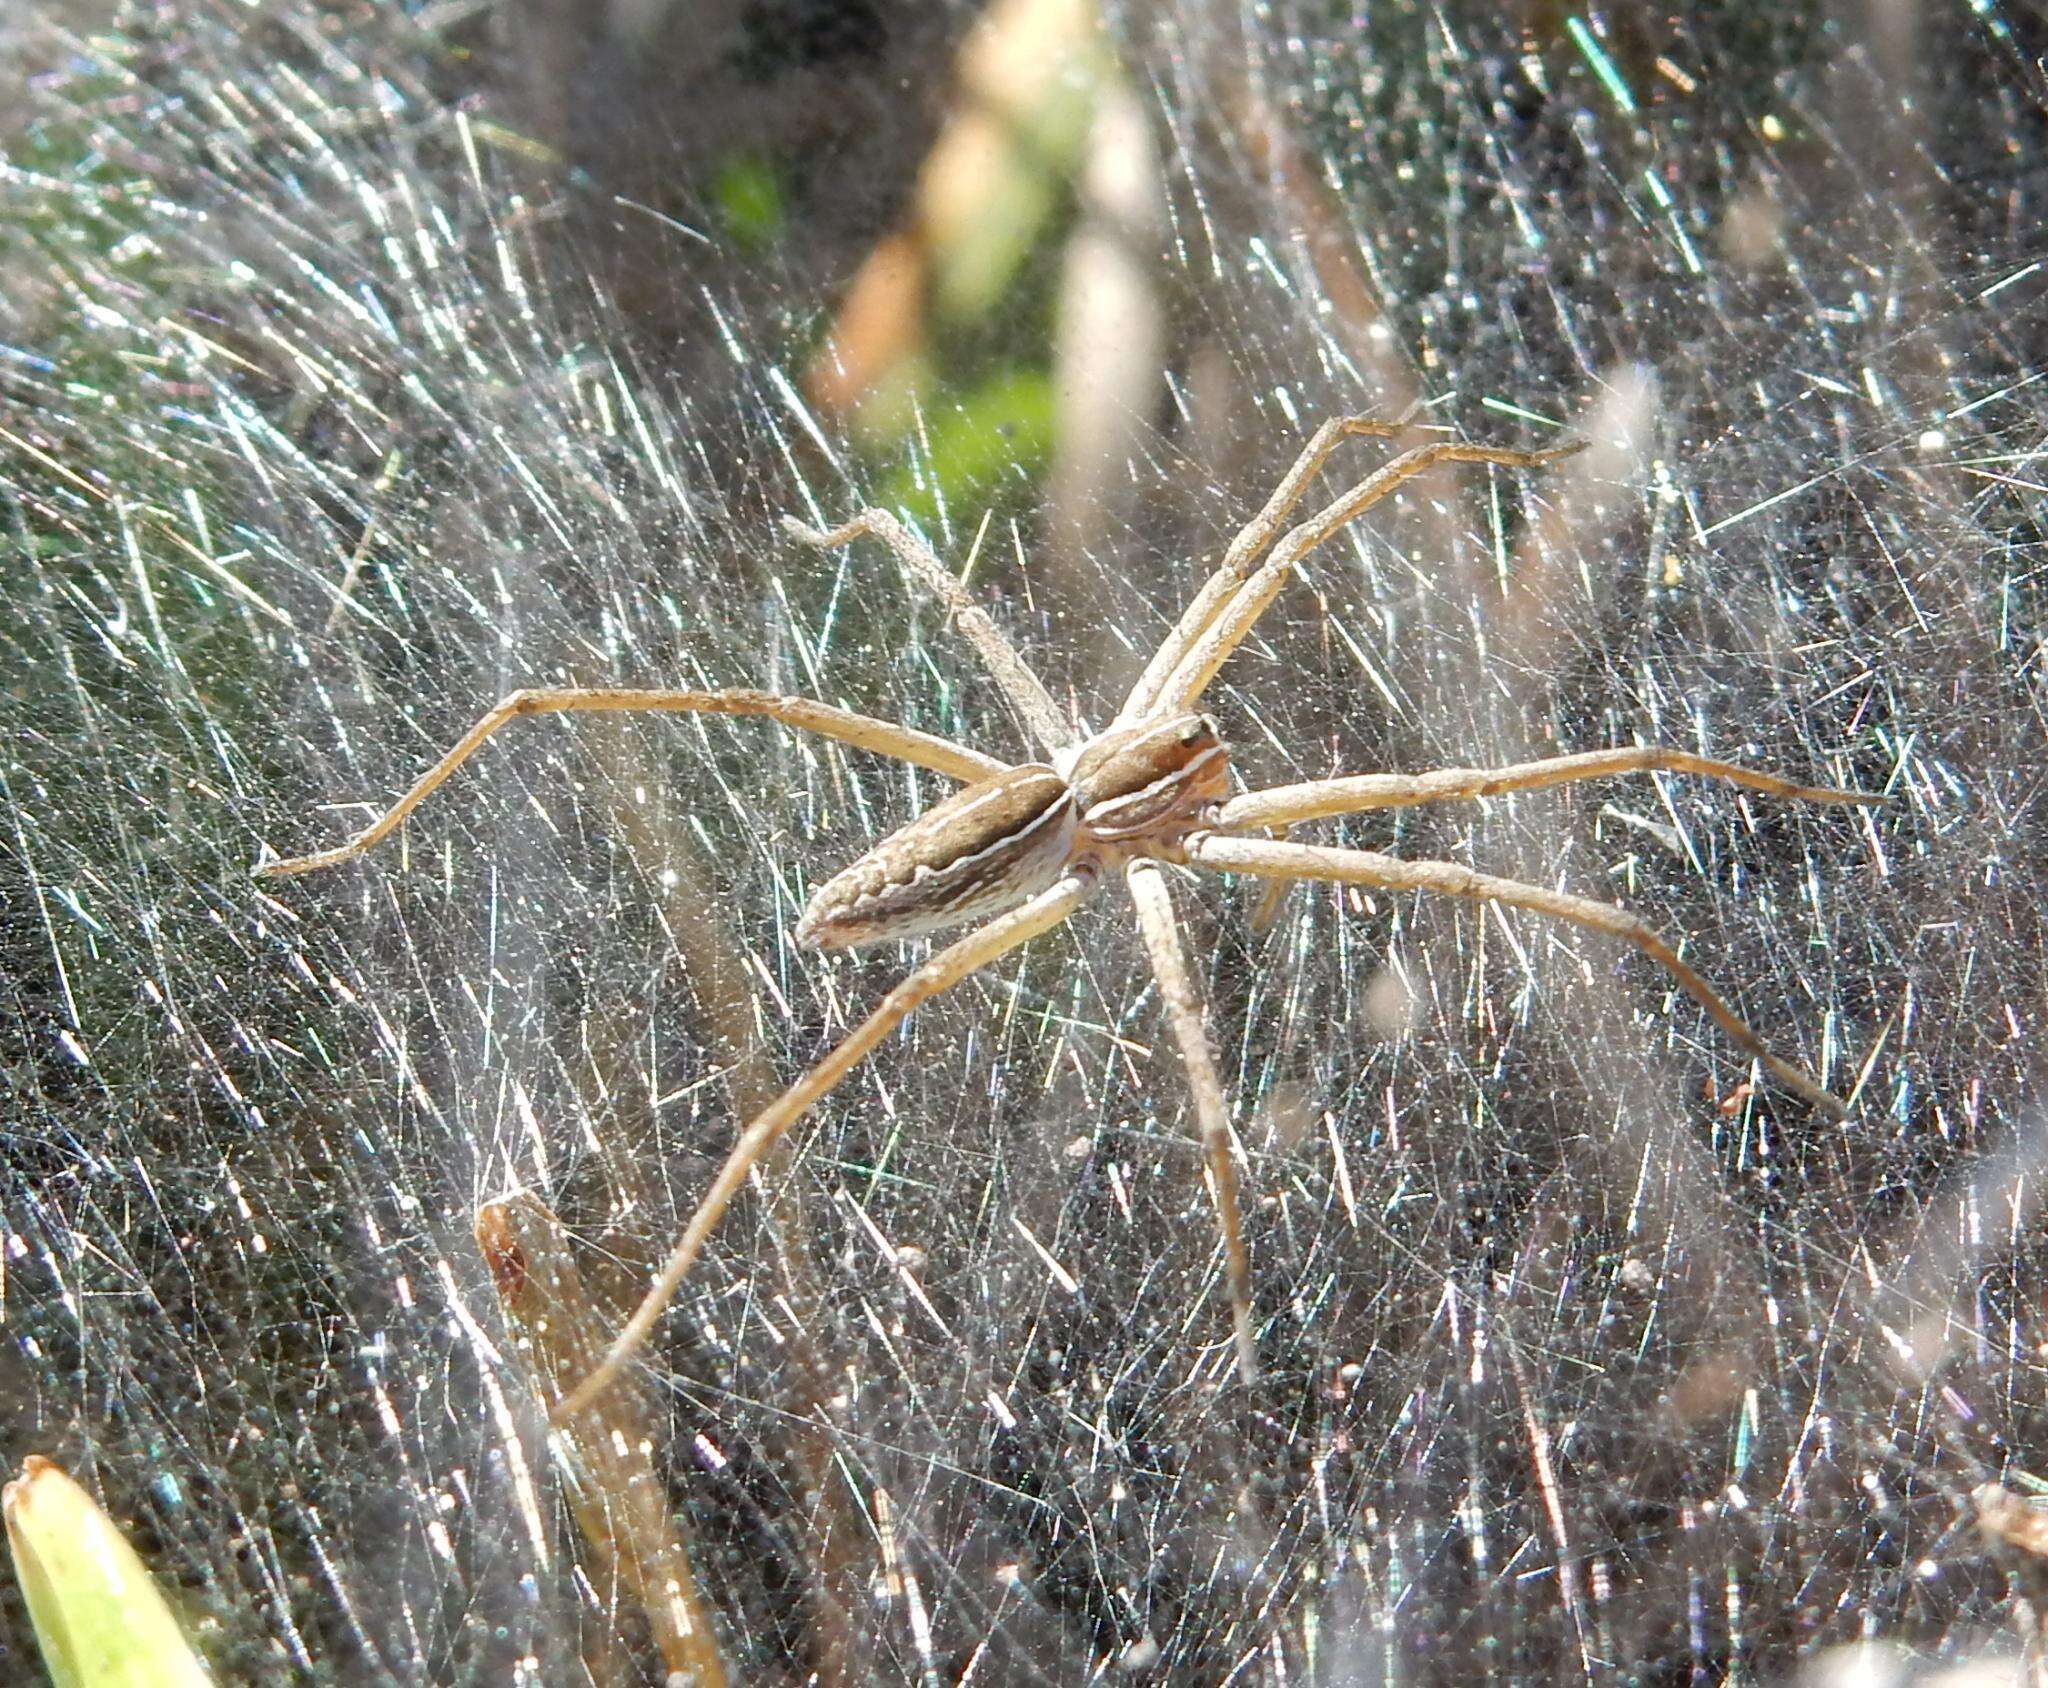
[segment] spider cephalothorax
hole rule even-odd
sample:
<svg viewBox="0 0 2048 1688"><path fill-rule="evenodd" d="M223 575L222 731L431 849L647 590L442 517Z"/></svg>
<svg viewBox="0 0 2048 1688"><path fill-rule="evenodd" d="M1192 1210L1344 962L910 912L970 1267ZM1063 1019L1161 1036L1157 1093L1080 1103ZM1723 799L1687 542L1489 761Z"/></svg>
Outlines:
<svg viewBox="0 0 2048 1688"><path fill-rule="evenodd" d="M1080 830L1113 860L1130 855L1175 855L1186 834L1194 829L1207 806L1221 799L1228 790L1229 753L1212 718L1191 712L1114 726L1077 749L1066 777L1080 808Z"/></svg>
<svg viewBox="0 0 2048 1688"><path fill-rule="evenodd" d="M1732 1039L1784 1085L1818 1108L1842 1109L1812 1076L1767 1051L1761 1040L1653 928L1622 907L1463 866L1290 841L1286 829L1330 815L1505 793L1645 770L1702 775L1785 797L1837 803L1873 801L1857 793L1808 786L1685 751L1644 745L1580 752L1502 768L1364 774L1227 795L1229 759L1213 721L1195 708L1204 690L1305 556L1409 478L1450 461L1527 469L1553 463L1579 446L1524 452L1443 440L1406 451L1302 522L1281 531L1337 442L1347 435L1389 436L1400 430L1362 418L1326 422L1162 642L1108 730L1080 733L999 631L923 543L885 512L869 511L828 534L789 524L805 544L835 547L863 534L884 540L908 571L946 604L1047 759L1014 765L925 733L806 699L748 690L553 689L515 692L491 711L391 808L342 846L258 869L289 874L346 860L380 840L502 725L519 715L570 711L657 710L763 716L959 779L964 787L880 843L817 890L794 933L806 947L832 949L985 921L922 961L829 1053L744 1128L657 1278L599 1366L555 1408L559 1418L587 1406L647 1337L733 1197L778 1138L921 1004L1071 915L1120 869L1191 1086L1223 1248L1239 1373L1253 1378L1258 1361L1226 1096L1216 1072L1160 862L1180 862L1214 871L1430 892L1535 911L1624 939L1665 968Z"/></svg>

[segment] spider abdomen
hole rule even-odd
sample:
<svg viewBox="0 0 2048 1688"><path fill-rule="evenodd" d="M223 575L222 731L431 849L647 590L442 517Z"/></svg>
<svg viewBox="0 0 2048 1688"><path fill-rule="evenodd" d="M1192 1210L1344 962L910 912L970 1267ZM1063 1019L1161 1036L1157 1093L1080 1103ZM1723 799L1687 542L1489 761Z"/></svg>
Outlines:
<svg viewBox="0 0 2048 1688"><path fill-rule="evenodd" d="M794 933L798 942L808 948L831 949L917 935L1011 909L1056 883L1072 856L1080 811L1073 790L1051 767L1026 763L965 787L886 838L816 891Z"/></svg>

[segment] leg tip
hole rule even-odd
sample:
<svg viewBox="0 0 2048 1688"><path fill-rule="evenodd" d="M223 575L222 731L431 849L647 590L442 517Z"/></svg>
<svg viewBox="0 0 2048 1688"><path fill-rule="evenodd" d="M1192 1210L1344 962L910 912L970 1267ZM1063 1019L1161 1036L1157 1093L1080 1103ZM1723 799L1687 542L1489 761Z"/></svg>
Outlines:
<svg viewBox="0 0 2048 1688"><path fill-rule="evenodd" d="M335 850L293 858L277 858L266 851L251 868L251 877L260 880L283 879L298 876L337 864L356 852L346 847Z"/></svg>
<svg viewBox="0 0 2048 1688"><path fill-rule="evenodd" d="M1339 432L1363 437L1394 438L1419 426L1411 421L1391 422L1362 414L1345 414L1335 420Z"/></svg>
<svg viewBox="0 0 2048 1688"><path fill-rule="evenodd" d="M1236 1369L1241 1386L1249 1389L1258 1386L1262 1374L1255 1337L1253 1333L1248 1305L1241 1303L1233 1308L1232 1325L1237 1364ZM1248 1295L1248 1284L1244 1288Z"/></svg>
<svg viewBox="0 0 2048 1688"><path fill-rule="evenodd" d="M551 1427L559 1429L566 1427L590 1407L609 1384L610 1374L605 1366L601 1365L566 1394L558 1398L548 1410L548 1421Z"/></svg>
<svg viewBox="0 0 2048 1688"><path fill-rule="evenodd" d="M1768 1071L1783 1085L1829 1119L1837 1122L1849 1119L1851 1112L1849 1105L1822 1087L1816 1080L1794 1065L1774 1056L1764 1056L1764 1063Z"/></svg>

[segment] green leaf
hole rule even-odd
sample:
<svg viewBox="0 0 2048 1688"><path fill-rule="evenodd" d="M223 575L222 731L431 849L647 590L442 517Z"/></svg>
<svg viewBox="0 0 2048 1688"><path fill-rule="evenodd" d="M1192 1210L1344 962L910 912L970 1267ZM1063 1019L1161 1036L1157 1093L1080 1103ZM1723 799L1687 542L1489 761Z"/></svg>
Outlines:
<svg viewBox="0 0 2048 1688"><path fill-rule="evenodd" d="M211 1681L141 1559L89 1495L52 1462L33 1454L24 1461L23 1474L0 1494L13 1563L45 1662L56 1688L205 1688Z"/></svg>
<svg viewBox="0 0 2048 1688"><path fill-rule="evenodd" d="M727 235L742 252L758 252L774 244L784 232L787 221L785 195L774 165L753 155L736 155L720 162L712 182L712 197Z"/></svg>
<svg viewBox="0 0 2048 1688"><path fill-rule="evenodd" d="M1050 455L1055 420L1051 379L1040 369L1008 369L967 391L948 407L934 409L927 417L928 458L920 475L906 467L895 472L881 485L881 502L928 526L936 517L942 500L956 520L970 509L991 501L1007 485L1022 485L1042 468Z"/></svg>

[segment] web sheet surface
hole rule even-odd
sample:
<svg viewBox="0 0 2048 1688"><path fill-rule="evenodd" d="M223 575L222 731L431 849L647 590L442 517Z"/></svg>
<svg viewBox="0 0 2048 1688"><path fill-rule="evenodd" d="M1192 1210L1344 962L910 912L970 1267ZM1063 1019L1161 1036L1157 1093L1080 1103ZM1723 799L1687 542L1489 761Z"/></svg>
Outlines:
<svg viewBox="0 0 2048 1688"><path fill-rule="evenodd" d="M1142 244L1165 323L1161 367L1088 535L1041 546L1031 479L1008 476L969 581L1055 691L1095 722L1322 417L1404 413L1490 440L1596 443L1554 474L1433 478L1317 556L1210 694L1250 785L1658 741L1886 795L1872 813L1809 808L1673 776L1320 825L1315 835L1623 899L1672 936L1772 1045L1855 1102L1835 1123L1775 1091L1652 964L1606 939L1519 914L1311 886L1261 921L1256 892L1175 880L1244 1154L1264 1383L1233 1384L1227 1309L1187 1095L1131 923L1111 899L922 1015L819 1108L725 1225L636 1374L653 1470L736 1681L1785 1681L1801 1651L1874 1634L1935 1655L2008 1647L2008 1584L1971 1525L1970 1490L2048 1480L2041 1317L2043 111L2037 12L1928 2L1786 19L1786 7L1693 6L1666 22L1419 6L1131 9L1111 29L1163 167L1162 220ZM943 87L892 104L886 49L827 31L828 67L689 55L675 104L816 99L893 129L903 173L817 183L778 255L742 262L681 198L649 218L605 144L662 156L661 77L593 48L560 135L458 51L476 17L196 5L107 19L37 58L0 178L0 711L0 1060L0 1388L9 1458L43 1451L90 1477L204 1619L228 1680L640 1681L649 1619L581 1534L526 1345L472 1233L479 1207L522 1191L557 1215L594 1305L620 1307L667 1248L747 1107L813 1062L910 964L910 946L821 961L788 940L808 890L948 784L752 720L521 722L361 863L259 887L249 865L344 837L509 689L541 683L769 686L865 709L1011 757L1027 747L963 642L875 546L819 557L782 538L774 518L837 519L884 481L806 402L801 365L859 248L891 227ZM950 505L912 443L887 471L933 492L927 529L957 567L983 512ZM30 1668L11 1605L0 1658Z"/></svg>

